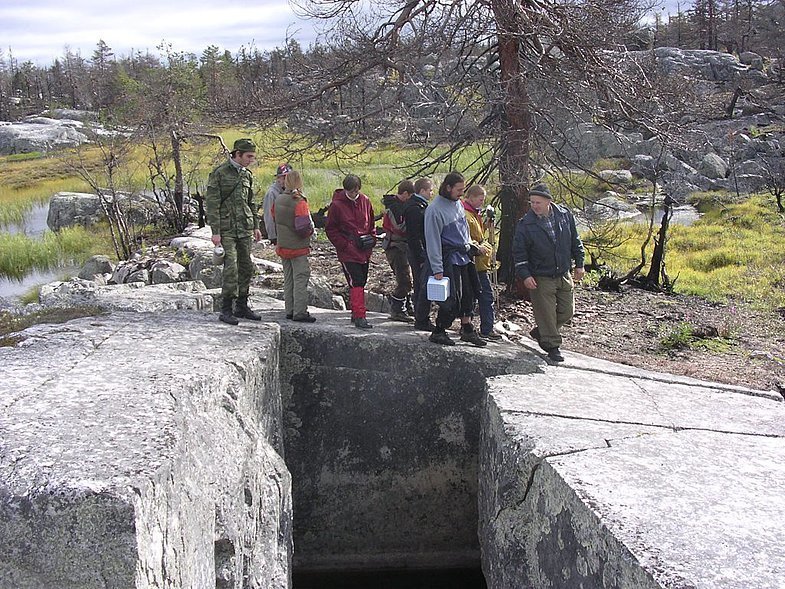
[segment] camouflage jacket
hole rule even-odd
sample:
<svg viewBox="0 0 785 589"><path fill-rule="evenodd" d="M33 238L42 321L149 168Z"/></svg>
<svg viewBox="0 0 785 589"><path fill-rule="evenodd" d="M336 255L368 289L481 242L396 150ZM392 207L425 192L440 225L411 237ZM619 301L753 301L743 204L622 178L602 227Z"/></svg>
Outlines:
<svg viewBox="0 0 785 589"><path fill-rule="evenodd" d="M250 171L246 169L240 169L228 160L213 170L209 177L205 200L207 220L212 230L213 235L224 235L236 237L247 237L253 234L254 230L259 228L259 221L257 213L257 207L254 201L253 182L253 177Z"/></svg>

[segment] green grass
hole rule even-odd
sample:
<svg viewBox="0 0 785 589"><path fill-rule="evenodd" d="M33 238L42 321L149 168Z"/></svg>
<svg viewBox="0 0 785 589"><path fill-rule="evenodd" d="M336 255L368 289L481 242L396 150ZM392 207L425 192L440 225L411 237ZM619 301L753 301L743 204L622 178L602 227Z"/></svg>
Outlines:
<svg viewBox="0 0 785 589"><path fill-rule="evenodd" d="M749 302L754 308L773 309L785 306L785 222L765 196L754 196L742 203L730 204L706 214L692 226L671 225L669 233L669 240L666 252L666 268L671 279L676 279L675 290L680 293L694 295L715 301L724 301L730 298ZM616 273L622 274L634 266L638 259L640 245L645 237L646 227L639 225L629 225L619 228L624 238L630 238L605 260ZM652 255L650 244L648 256Z"/></svg>
<svg viewBox="0 0 785 589"><path fill-rule="evenodd" d="M2 254L0 258L0 277L20 280L34 269L43 270L51 269L70 262L81 262L97 249L105 247L103 241L92 239L88 231L80 227L65 228L57 233L46 232L41 239L33 239L21 234L14 234L0 233L0 250Z"/></svg>

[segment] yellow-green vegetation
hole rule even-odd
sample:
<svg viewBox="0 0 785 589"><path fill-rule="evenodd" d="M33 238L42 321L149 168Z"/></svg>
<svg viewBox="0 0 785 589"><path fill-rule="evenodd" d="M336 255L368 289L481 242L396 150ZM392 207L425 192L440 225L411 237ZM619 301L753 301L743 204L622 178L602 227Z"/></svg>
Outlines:
<svg viewBox="0 0 785 589"><path fill-rule="evenodd" d="M741 203L731 204L708 212L692 226L670 225L666 251L666 267L668 275L675 281L675 290L680 293L695 295L714 301L723 301L730 298L749 302L754 308L771 309L785 306L785 220L777 212L769 197L756 195ZM639 261L639 251L646 234L646 225L626 225L619 229L626 241L605 260L616 273L624 273Z"/></svg>
<svg viewBox="0 0 785 589"><path fill-rule="evenodd" d="M0 347L16 345L25 338L20 334L15 333L37 324L52 323L57 324L81 317L104 315L105 311L97 307L87 307L63 308L53 308L45 309L30 314L19 316L6 312L0 312Z"/></svg>
<svg viewBox="0 0 785 589"><path fill-rule="evenodd" d="M0 250L2 254L0 258L0 277L20 280L33 269L47 270L69 262L81 262L91 254L101 250L104 242L100 239L96 239L83 228L78 227L64 229L57 233L46 232L41 239L32 239L22 234L0 233Z"/></svg>

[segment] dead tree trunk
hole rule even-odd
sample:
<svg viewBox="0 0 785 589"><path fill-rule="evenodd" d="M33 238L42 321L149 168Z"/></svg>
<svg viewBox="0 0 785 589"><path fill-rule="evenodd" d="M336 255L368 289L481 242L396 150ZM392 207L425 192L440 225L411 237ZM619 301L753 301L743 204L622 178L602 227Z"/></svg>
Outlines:
<svg viewBox="0 0 785 589"><path fill-rule="evenodd" d="M498 258L500 264L499 279L509 284L514 281L514 265L512 259L512 242L516 223L528 210L528 188L530 177L530 142L531 114L527 84L521 61L521 38L525 35L522 30L516 3L506 2L493 2L498 30L498 49L500 69L500 80L503 91L502 98L504 113L504 128L502 137L499 167L501 186L500 196L501 216Z"/></svg>
<svg viewBox="0 0 785 589"><path fill-rule="evenodd" d="M663 205L663 215L658 233L654 238L654 248L650 268L645 280L646 287L657 289L670 289L671 285L670 280L665 270L665 251L667 240L667 234L672 213L672 206L674 202L670 196L666 196Z"/></svg>

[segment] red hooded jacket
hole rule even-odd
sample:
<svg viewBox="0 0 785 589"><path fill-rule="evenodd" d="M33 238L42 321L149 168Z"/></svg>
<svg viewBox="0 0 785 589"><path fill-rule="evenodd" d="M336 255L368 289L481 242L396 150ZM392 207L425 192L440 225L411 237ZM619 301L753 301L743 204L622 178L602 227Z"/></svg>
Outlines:
<svg viewBox="0 0 785 589"><path fill-rule="evenodd" d="M346 191L342 189L335 189L328 213L325 228L328 238L336 248L338 259L341 262L367 263L371 256L371 249L361 250L358 245L356 238L362 235L375 235L374 216L371 200L361 192L353 202L346 195Z"/></svg>

